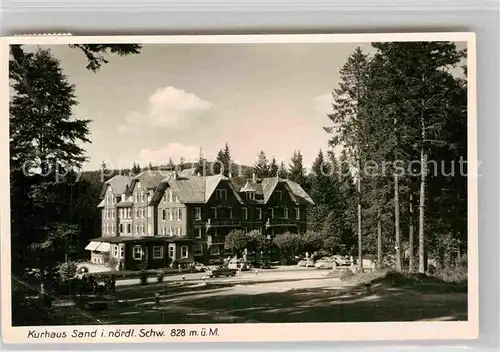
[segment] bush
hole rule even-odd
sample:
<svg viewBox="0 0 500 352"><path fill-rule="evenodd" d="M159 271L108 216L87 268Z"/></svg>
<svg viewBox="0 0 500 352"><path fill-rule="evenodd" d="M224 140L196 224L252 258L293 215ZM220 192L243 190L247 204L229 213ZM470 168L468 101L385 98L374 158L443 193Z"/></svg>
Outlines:
<svg viewBox="0 0 500 352"><path fill-rule="evenodd" d="M77 271L77 264L73 262L67 262L59 265L58 269L58 273L61 279L61 280L65 281L69 280L75 276Z"/></svg>
<svg viewBox="0 0 500 352"><path fill-rule="evenodd" d="M119 262L117 258L113 257L111 257L108 259L107 266L112 269L116 269L117 266Z"/></svg>
<svg viewBox="0 0 500 352"><path fill-rule="evenodd" d="M450 264L443 266L438 265L435 269L434 276L446 282L453 283L458 283L460 284L467 283L468 275L468 269L467 256L463 256L456 264Z"/></svg>
<svg viewBox="0 0 500 352"><path fill-rule="evenodd" d="M344 282L346 282L353 278L356 275L350 270L343 270L340 276L340 280Z"/></svg>

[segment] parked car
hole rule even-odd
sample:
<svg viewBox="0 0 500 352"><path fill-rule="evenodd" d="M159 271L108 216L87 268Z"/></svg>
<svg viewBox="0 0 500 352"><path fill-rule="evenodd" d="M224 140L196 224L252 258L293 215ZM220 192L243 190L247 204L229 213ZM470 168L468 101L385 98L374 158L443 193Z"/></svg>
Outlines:
<svg viewBox="0 0 500 352"><path fill-rule="evenodd" d="M300 260L297 265L300 267L314 267L314 261L310 258L306 258L301 260Z"/></svg>
<svg viewBox="0 0 500 352"><path fill-rule="evenodd" d="M207 268L204 264L195 262L194 264L193 262L193 267L195 270L195 271L199 272L203 272L207 270Z"/></svg>
<svg viewBox="0 0 500 352"><path fill-rule="evenodd" d="M231 276L235 276L237 272L237 269L233 269L224 267L219 267L211 269L207 272L209 277L212 278L216 278L221 276L225 276L227 277Z"/></svg>
<svg viewBox="0 0 500 352"><path fill-rule="evenodd" d="M331 257L324 257L320 259L319 259L314 263L314 267L318 268L319 269L331 269L337 264L335 260Z"/></svg>

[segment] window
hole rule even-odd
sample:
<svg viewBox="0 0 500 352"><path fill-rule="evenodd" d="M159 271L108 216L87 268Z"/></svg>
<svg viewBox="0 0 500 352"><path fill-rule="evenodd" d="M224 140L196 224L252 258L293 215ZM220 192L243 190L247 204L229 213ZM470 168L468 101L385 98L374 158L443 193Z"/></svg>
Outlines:
<svg viewBox="0 0 500 352"><path fill-rule="evenodd" d="M177 195L174 196L174 200L176 203L180 203L180 201L178 197L177 196Z"/></svg>
<svg viewBox="0 0 500 352"><path fill-rule="evenodd" d="M139 218L139 210L137 207L135 210L135 217L138 218Z"/></svg>
<svg viewBox="0 0 500 352"><path fill-rule="evenodd" d="M200 227L201 228L197 228L196 231L196 238L197 238L201 239L202 237L202 228Z"/></svg>
<svg viewBox="0 0 500 352"><path fill-rule="evenodd" d="M116 245L114 246L113 247L113 255L114 257L118 257L118 246Z"/></svg>
<svg viewBox="0 0 500 352"><path fill-rule="evenodd" d="M141 216L139 217L144 218L145 216L145 209L143 208L140 209L140 214Z"/></svg>
<svg viewBox="0 0 500 352"><path fill-rule="evenodd" d="M282 201L283 197L282 199L282 192L281 190L277 190L276 192L275 190L275 194L276 200L281 201Z"/></svg>
<svg viewBox="0 0 500 352"><path fill-rule="evenodd" d="M213 218L217 219L217 209L218 208L214 207L210 209L212 209L212 214Z"/></svg>
<svg viewBox="0 0 500 352"><path fill-rule="evenodd" d="M202 216L202 209L200 207L196 207L195 210L195 220L201 220Z"/></svg>
<svg viewBox="0 0 500 352"><path fill-rule="evenodd" d="M181 227L177 227L177 236L181 237L180 236L182 235L182 231Z"/></svg>
<svg viewBox="0 0 500 352"><path fill-rule="evenodd" d="M163 246L153 246L153 259L162 259L163 257L163 250L164 250Z"/></svg>
<svg viewBox="0 0 500 352"><path fill-rule="evenodd" d="M170 244L168 248L168 254L169 258L175 258L175 245L171 244Z"/></svg>
<svg viewBox="0 0 500 352"><path fill-rule="evenodd" d="M135 226L135 234L139 234L139 226L137 223Z"/></svg>
<svg viewBox="0 0 500 352"><path fill-rule="evenodd" d="M166 209L162 209L162 220L165 221L166 219Z"/></svg>
<svg viewBox="0 0 500 352"><path fill-rule="evenodd" d="M122 233L123 233L124 229L123 224L118 225L121 226L119 228L119 232Z"/></svg>
<svg viewBox="0 0 500 352"><path fill-rule="evenodd" d="M219 200L226 200L227 198L227 190L225 189L220 189L216 190L216 199Z"/></svg>
<svg viewBox="0 0 500 352"><path fill-rule="evenodd" d="M111 230L112 234L115 234L115 224L112 224L111 226Z"/></svg>
<svg viewBox="0 0 500 352"><path fill-rule="evenodd" d="M173 236L173 228L171 227L169 227L169 236Z"/></svg>
<svg viewBox="0 0 500 352"><path fill-rule="evenodd" d="M169 221L172 221L173 219L173 209L169 208L171 209L168 209L168 217Z"/></svg>
<svg viewBox="0 0 500 352"><path fill-rule="evenodd" d="M188 258L188 247L186 246L181 246L181 258L186 259L184 258Z"/></svg>
<svg viewBox="0 0 500 352"><path fill-rule="evenodd" d="M274 218L274 208L270 208L270 217L273 218Z"/></svg>
<svg viewBox="0 0 500 352"><path fill-rule="evenodd" d="M126 248L122 245L121 247L120 245L120 258L124 258L124 249Z"/></svg>
<svg viewBox="0 0 500 352"><path fill-rule="evenodd" d="M182 209L180 208L178 209L177 210L177 220L180 221L182 220Z"/></svg>
<svg viewBox="0 0 500 352"><path fill-rule="evenodd" d="M248 192L247 195L247 199L250 200L254 200L255 198L255 193L253 192Z"/></svg>
<svg viewBox="0 0 500 352"><path fill-rule="evenodd" d="M133 249L133 259L136 260L141 260L143 255L143 251L141 246L134 246Z"/></svg>
<svg viewBox="0 0 500 352"><path fill-rule="evenodd" d="M132 232L131 224L127 224L127 233L131 234Z"/></svg>
<svg viewBox="0 0 500 352"><path fill-rule="evenodd" d="M262 219L262 209L260 208L256 208L257 215L257 219Z"/></svg>
<svg viewBox="0 0 500 352"><path fill-rule="evenodd" d="M202 256L203 254L203 246L199 244L195 244L193 248L193 255L196 256Z"/></svg>
<svg viewBox="0 0 500 352"><path fill-rule="evenodd" d="M170 204L173 200L173 193L171 189L168 190L169 198L169 199Z"/></svg>
<svg viewBox="0 0 500 352"><path fill-rule="evenodd" d="M229 210L229 218L232 218L233 216L232 208L231 207L227 210Z"/></svg>
<svg viewBox="0 0 500 352"><path fill-rule="evenodd" d="M143 224L141 224L141 234L144 235L145 231L145 225Z"/></svg>
<svg viewBox="0 0 500 352"><path fill-rule="evenodd" d="M283 208L284 214L284 218L287 219L289 215L288 214L288 208L284 207L286 208Z"/></svg>
<svg viewBox="0 0 500 352"><path fill-rule="evenodd" d="M138 194L137 190L134 194L134 199L136 204L139 200L138 198Z"/></svg>
<svg viewBox="0 0 500 352"><path fill-rule="evenodd" d="M296 208L296 220L300 220L300 208Z"/></svg>
<svg viewBox="0 0 500 352"><path fill-rule="evenodd" d="M111 212L112 219L115 219L115 214L116 210L113 209Z"/></svg>
<svg viewBox="0 0 500 352"><path fill-rule="evenodd" d="M130 219L131 219L131 210L132 212L131 208L128 208L127 211L127 218Z"/></svg>
<svg viewBox="0 0 500 352"><path fill-rule="evenodd" d="M219 255L220 253L220 248L219 244L212 244L210 247L210 254L215 255Z"/></svg>
<svg viewBox="0 0 500 352"><path fill-rule="evenodd" d="M248 218L248 209L246 208L242 208L243 218L243 219L247 220Z"/></svg>

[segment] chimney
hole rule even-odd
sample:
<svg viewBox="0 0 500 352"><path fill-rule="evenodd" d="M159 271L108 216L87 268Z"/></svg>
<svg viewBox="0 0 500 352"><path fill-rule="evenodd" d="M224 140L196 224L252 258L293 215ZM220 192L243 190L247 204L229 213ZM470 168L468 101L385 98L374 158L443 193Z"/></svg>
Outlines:
<svg viewBox="0 0 500 352"><path fill-rule="evenodd" d="M200 171L199 173L198 171L197 176L201 176Z"/></svg>
<svg viewBox="0 0 500 352"><path fill-rule="evenodd" d="M229 173L229 178L232 178L232 172Z"/></svg>
<svg viewBox="0 0 500 352"><path fill-rule="evenodd" d="M122 202L125 201L125 194L121 194L121 200Z"/></svg>
<svg viewBox="0 0 500 352"><path fill-rule="evenodd" d="M252 175L252 179L253 183L256 183L256 176L255 171Z"/></svg>

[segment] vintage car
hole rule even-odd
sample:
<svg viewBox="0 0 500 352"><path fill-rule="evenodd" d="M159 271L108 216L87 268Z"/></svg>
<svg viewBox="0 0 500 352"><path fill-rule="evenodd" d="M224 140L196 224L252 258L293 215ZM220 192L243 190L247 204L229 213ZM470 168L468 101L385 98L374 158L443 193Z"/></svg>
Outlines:
<svg viewBox="0 0 500 352"><path fill-rule="evenodd" d="M212 268L206 272L210 278L216 278L221 276L225 276L227 277L231 276L235 276L238 270L225 267L215 267L217 268Z"/></svg>
<svg viewBox="0 0 500 352"><path fill-rule="evenodd" d="M297 265L300 267L314 267L314 260L311 258L306 258L301 260L300 260Z"/></svg>

